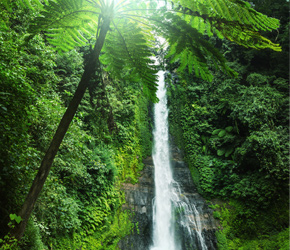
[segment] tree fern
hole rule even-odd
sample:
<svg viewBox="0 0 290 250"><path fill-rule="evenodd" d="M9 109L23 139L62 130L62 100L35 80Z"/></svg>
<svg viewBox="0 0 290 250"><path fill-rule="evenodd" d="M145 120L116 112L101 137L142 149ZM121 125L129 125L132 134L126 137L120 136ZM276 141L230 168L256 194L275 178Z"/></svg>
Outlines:
<svg viewBox="0 0 290 250"><path fill-rule="evenodd" d="M49 5L45 5L44 9L36 19L34 25L31 26L29 32L34 34L43 30L45 31L49 42L59 50L66 51L73 49L74 47L86 45L89 39L95 36L98 25L98 15L101 13L99 8L90 4L84 0L61 0L57 1L49 1Z"/></svg>
<svg viewBox="0 0 290 250"><path fill-rule="evenodd" d="M128 20L124 19L115 24L112 31L108 36L104 48L104 53L101 58L101 62L106 66L106 70L120 77L120 74L125 68L130 69L130 81L138 76L137 79L141 80L143 84L143 92L154 101L156 101L155 93L157 89L157 71L153 61L149 58L153 55L149 48L148 40L146 38L146 34L144 34L138 24Z"/></svg>
<svg viewBox="0 0 290 250"><path fill-rule="evenodd" d="M126 24L128 30L134 30L137 26L131 29L132 22L139 22L139 27L149 25L158 30L160 34L168 39L171 45L171 55L174 50L176 60L179 56L182 61L180 69L184 69L188 63L192 64L194 60L195 72L210 81L211 77L207 68L207 59L212 58L215 62L217 67L231 74L234 74L227 66L224 59L215 48L203 39L202 35L211 36L215 34L220 38L225 38L241 45L258 49L269 48L279 51L280 47L258 33L259 30L270 30L278 27L279 22L275 19L267 17L251 8L250 4L239 0L190 0L172 1L181 5L182 9L164 9L158 12L149 13L157 6L153 1L119 1L111 15L115 19L119 18L124 25L124 19L132 20ZM44 29L50 43L60 50L69 50L77 46L84 46L89 39L94 37L97 30L99 17L109 11L108 5L114 1L78 0L59 0L49 2L34 23L30 30L32 34ZM138 44L134 45L134 36L130 40L130 36L126 37L129 31L124 33L124 28L118 27L118 25L112 28L111 36L119 42L109 47L110 41L107 42L109 55L119 54L118 49L123 48L126 53L115 56L114 62L109 64L107 69L113 68L117 73L124 65L128 65L129 61L133 62L135 72L137 72L137 66L141 66L138 73L144 82L144 86L150 86L141 72L145 65L150 68L144 56L144 66L132 57L139 54L129 50ZM152 78L151 89L156 90L154 83L157 78ZM145 51L149 48L144 45L139 51ZM127 61L129 54L131 59ZM190 65L189 71L193 70Z"/></svg>
<svg viewBox="0 0 290 250"><path fill-rule="evenodd" d="M160 35L166 38L171 46L169 52L167 56L172 56L172 61L180 60L180 64L179 71L183 71L187 65L190 73L192 70L192 66L194 66L194 69L197 76L201 76L205 80L210 81L212 80L212 76L208 68L208 59L214 60L216 68L217 68L226 72L231 75L235 75L235 72L228 67L225 59L221 54L209 41L205 40L202 34L198 30L194 28L180 17L171 13L165 13L164 16L159 19L155 19L159 26L157 30Z"/></svg>
<svg viewBox="0 0 290 250"><path fill-rule="evenodd" d="M239 0L178 0L173 0L174 3L179 4L183 7L187 9L187 14L192 13L199 14L205 19L219 20L234 21L238 22L243 25L248 25L258 30L270 30L278 28L280 22L276 19L267 17L267 16L252 9L250 3Z"/></svg>
<svg viewBox="0 0 290 250"><path fill-rule="evenodd" d="M183 6L183 10L181 14L178 14L186 21L190 20L192 26L196 28L201 33L211 36L213 32L221 38L227 38L227 39L243 46L258 49L270 48L277 51L281 50L280 46L271 42L271 41L258 33L259 31L263 31L277 29L279 26L279 21L276 19L268 17L252 9L250 4L246 2L238 0L204 0L198 1L183 0L179 1L172 1ZM186 18L187 15L201 18L190 19ZM205 33L204 27L197 24L206 24L207 28Z"/></svg>
<svg viewBox="0 0 290 250"><path fill-rule="evenodd" d="M116 74L121 71L123 67L130 65L132 71L131 75L137 74L143 83L143 92L154 101L156 101L156 72L149 57L153 55L149 50L148 37L145 33L146 29L141 29L142 24L137 25L135 21L125 21L126 14L121 12L133 6L139 9L146 8L147 5L137 1L131 4L126 1L119 1L115 7L112 1L78 0L59 0L57 1L49 1L49 5L46 5L40 16L35 19L35 24L31 26L29 31L32 35L44 30L48 41L55 46L57 50L66 51L78 46L83 46L87 44L89 39L93 39L97 36L100 18L107 15L112 19L120 18L121 21L116 22L115 26L111 26L111 31L107 38L105 54L103 57L103 62L108 62L105 58L106 56L112 60L108 65L107 70L113 69ZM123 10L118 12L119 8Z"/></svg>

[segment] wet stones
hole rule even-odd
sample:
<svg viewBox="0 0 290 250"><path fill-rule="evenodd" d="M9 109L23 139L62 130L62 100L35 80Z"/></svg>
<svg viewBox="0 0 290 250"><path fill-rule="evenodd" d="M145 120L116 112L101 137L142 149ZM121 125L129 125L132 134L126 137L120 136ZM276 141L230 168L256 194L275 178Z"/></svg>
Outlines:
<svg viewBox="0 0 290 250"><path fill-rule="evenodd" d="M126 204L123 205L123 209L129 209L135 214L132 221L136 225L132 233L120 241L119 244L120 249L127 250L149 250L153 242L152 237L153 224L152 201L154 197L154 169L152 157L148 157L143 161L145 166L141 173L138 184L125 183L122 188L125 193ZM217 249L217 243L215 233L218 227L217 221L213 218L211 209L207 205L205 200L198 192L193 182L189 168L187 166L182 160L181 152L177 148L173 148L171 153L172 157L171 163L173 170L173 174L174 180L178 182L184 199L194 204L199 213L202 231L202 236L204 239L208 250L213 250ZM191 250L195 249L200 250L202 249L199 241L197 235L189 235L187 229L177 223L176 228L176 240L180 242L181 250Z"/></svg>

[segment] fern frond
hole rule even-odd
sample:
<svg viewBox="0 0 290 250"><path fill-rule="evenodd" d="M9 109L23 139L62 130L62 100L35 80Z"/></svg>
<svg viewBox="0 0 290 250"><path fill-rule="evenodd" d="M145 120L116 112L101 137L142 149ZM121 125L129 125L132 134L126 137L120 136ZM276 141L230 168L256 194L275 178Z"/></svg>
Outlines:
<svg viewBox="0 0 290 250"><path fill-rule="evenodd" d="M198 13L205 18L212 18L218 20L235 21L243 25L250 25L257 30L271 30L275 29L279 27L279 22L277 19L268 17L267 16L252 9L250 4L246 2L239 0L177 0L173 0L173 2L182 6L186 9L184 13L189 14Z"/></svg>
<svg viewBox="0 0 290 250"><path fill-rule="evenodd" d="M34 24L29 28L29 33L35 34L41 31L45 31L49 42L59 50L64 51L70 50L78 46L82 46L86 44L88 39L92 38L96 33L98 25L97 20L98 22L99 9L90 4L84 0L62 0L54 1L50 0L48 5L45 6L40 16L36 18Z"/></svg>
<svg viewBox="0 0 290 250"><path fill-rule="evenodd" d="M111 72L114 75L120 78L125 69L130 71L130 80L134 80L137 79L142 81L144 94L154 102L157 101L156 95L157 87L157 73L158 71L153 61L150 57L153 55L150 49L146 36L137 23L124 19L114 24L114 30L108 34L103 51L106 52L101 56L100 61L106 66L106 70Z"/></svg>
<svg viewBox="0 0 290 250"><path fill-rule="evenodd" d="M205 40L203 35L197 29L193 28L190 24L183 20L181 16L174 15L173 13L165 13L163 17L157 18L151 18L157 21L158 23L157 33L167 39L170 45L169 52L167 56L172 57L172 61L180 61L180 66L178 70L182 71L187 65L189 72L192 72L192 65L194 69L197 76L201 76L204 80L211 81L213 78L208 68L208 64L209 60L213 60L217 68L233 76L237 74L227 66L225 58L223 56L209 41Z"/></svg>
<svg viewBox="0 0 290 250"><path fill-rule="evenodd" d="M13 0L15 1L7 0L1 0L1 2L6 9L7 11L11 12L13 11L12 6L12 4L18 4L24 8L28 8L34 11L36 6L40 11L43 7L43 3L45 3L46 4L48 0Z"/></svg>
<svg viewBox="0 0 290 250"><path fill-rule="evenodd" d="M249 3L239 0L179 0L181 1L173 0L173 2L180 4L184 7L182 12L183 18L186 22L189 19L185 16L201 17L206 25L206 32L203 26L197 26L201 22L196 17L192 23L190 24L202 34L212 35L210 33L216 33L221 38L226 38L243 46L258 49L269 48L279 52L281 49L278 44L273 43L268 39L257 33L260 31L270 31L279 27L279 22L277 19L268 17L252 9Z"/></svg>
<svg viewBox="0 0 290 250"><path fill-rule="evenodd" d="M240 26L235 26L231 28L230 24L219 24L215 26L215 31L220 33L229 40L245 47L249 48L260 49L264 49L269 48L275 51L281 51L281 47L277 44L274 43L268 39L264 37L259 33L255 31L242 29L244 28Z"/></svg>

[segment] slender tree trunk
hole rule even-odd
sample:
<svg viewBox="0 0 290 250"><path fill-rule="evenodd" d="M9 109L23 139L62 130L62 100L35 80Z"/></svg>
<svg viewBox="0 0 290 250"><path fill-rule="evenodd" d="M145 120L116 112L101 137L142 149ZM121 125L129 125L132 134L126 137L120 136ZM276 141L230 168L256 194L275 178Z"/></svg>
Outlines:
<svg viewBox="0 0 290 250"><path fill-rule="evenodd" d="M100 31L100 33L95 44L94 50L92 52L86 65L85 64L85 69L79 84L73 97L66 111L61 120L56 132L44 157L42 161L41 165L35 178L33 182L29 192L21 209L18 215L22 217L22 222L13 229L11 233L16 239L20 240L23 235L29 218L45 182L50 171L53 162L62 141L65 135L81 101L88 86L91 77L95 74L96 70L96 64L98 60L100 53L104 43L106 35L109 29L110 21L109 19L104 19Z"/></svg>

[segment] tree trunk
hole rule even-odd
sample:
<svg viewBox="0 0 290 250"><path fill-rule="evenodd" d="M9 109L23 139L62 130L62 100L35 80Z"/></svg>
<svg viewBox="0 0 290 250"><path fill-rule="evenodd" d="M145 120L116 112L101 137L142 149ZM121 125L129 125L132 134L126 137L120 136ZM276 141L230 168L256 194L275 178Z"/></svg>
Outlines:
<svg viewBox="0 0 290 250"><path fill-rule="evenodd" d="M42 161L41 165L35 178L33 182L29 192L21 209L18 215L22 217L22 222L19 224L17 224L11 233L16 239L20 240L23 235L29 218L49 173L54 159L62 141L76 112L79 105L89 84L90 79L96 71L96 65L99 58L100 53L104 43L106 35L109 29L110 21L109 19L104 19L100 31L100 33L95 44L94 50L92 51L79 84L73 97L66 111L61 120L56 132L44 157Z"/></svg>

